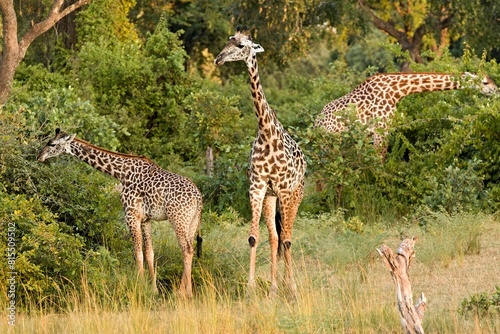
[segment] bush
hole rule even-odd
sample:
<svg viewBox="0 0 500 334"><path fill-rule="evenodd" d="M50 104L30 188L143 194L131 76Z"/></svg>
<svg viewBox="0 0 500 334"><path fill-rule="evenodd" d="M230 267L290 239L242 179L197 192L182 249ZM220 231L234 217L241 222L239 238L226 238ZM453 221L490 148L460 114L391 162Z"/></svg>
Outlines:
<svg viewBox="0 0 500 334"><path fill-rule="evenodd" d="M497 286L495 292L491 295L485 292L474 294L469 298L464 298L462 301L458 311L461 315L466 316L472 316L481 319L492 313L493 311L500 312L500 287Z"/></svg>
<svg viewBox="0 0 500 334"><path fill-rule="evenodd" d="M342 133L328 133L322 129L309 129L301 134L302 138L301 144L308 159L308 172L317 186L315 191L320 191L322 199L316 208L309 208L314 211L329 211L343 207L349 210L354 210L360 204L355 199L361 184L373 182L376 174L381 172L382 163L372 143L368 130L370 124L361 124L357 119L355 108L349 108L341 113L347 120L347 127Z"/></svg>
<svg viewBox="0 0 500 334"><path fill-rule="evenodd" d="M7 254L7 248L13 248L9 251L15 254L15 263L11 269L7 265L7 261L2 261L2 269L0 278L4 283L10 276L10 272L16 272L15 278L17 282L16 291L20 305L25 305L29 299L36 296L39 301L49 297L48 301L67 283L78 284L82 271L84 242L81 237L66 233L56 220L57 216L45 208L39 200L21 195L13 196L0 191L0 250L2 254ZM15 234L13 244L7 242L7 230L10 226ZM3 284L0 289L6 288Z"/></svg>

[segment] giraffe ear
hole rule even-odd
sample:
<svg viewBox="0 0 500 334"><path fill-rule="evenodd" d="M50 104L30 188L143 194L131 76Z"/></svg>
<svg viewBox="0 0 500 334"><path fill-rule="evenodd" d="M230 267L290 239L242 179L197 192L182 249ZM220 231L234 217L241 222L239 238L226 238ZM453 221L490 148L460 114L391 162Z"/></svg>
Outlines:
<svg viewBox="0 0 500 334"><path fill-rule="evenodd" d="M255 53L264 52L264 51L263 47L259 44L255 44L255 42L252 46L252 48Z"/></svg>

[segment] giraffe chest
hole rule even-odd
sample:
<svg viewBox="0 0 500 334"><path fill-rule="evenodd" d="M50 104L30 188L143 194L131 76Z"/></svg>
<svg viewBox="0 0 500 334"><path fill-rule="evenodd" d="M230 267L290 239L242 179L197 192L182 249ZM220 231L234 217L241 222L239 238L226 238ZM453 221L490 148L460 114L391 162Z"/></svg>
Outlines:
<svg viewBox="0 0 500 334"><path fill-rule="evenodd" d="M257 167L267 170L264 172L274 174L286 168L287 163L290 155L284 142L281 138L275 137L263 138L263 136L257 136L252 146L250 157L250 162L252 166L259 166Z"/></svg>
<svg viewBox="0 0 500 334"><path fill-rule="evenodd" d="M286 133L283 140L275 139L268 141L264 141L259 137L256 138L251 152L249 173L251 183L256 183L267 184L268 189L277 194L280 189L294 189L301 181L304 175L306 166L303 154L300 148Z"/></svg>

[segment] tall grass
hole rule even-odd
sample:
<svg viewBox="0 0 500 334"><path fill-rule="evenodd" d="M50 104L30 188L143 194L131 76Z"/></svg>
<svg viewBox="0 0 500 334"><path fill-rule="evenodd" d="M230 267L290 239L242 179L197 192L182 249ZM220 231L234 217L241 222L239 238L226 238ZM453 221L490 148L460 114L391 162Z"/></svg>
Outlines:
<svg viewBox="0 0 500 334"><path fill-rule="evenodd" d="M148 282L137 281L130 272L116 274L113 281L88 282L88 277L83 277L81 283L59 289L58 305L40 307L35 299L17 317L13 333L287 333L401 333L392 280L383 263L372 252L383 242L394 248L398 247L400 230L387 230L368 224L362 226L343 221L341 216L301 217L295 227L293 253L298 291L297 301L290 300L283 290L275 300L267 298L269 270L268 245L263 241L259 248L257 275L260 283L255 294L247 296L245 292L248 250L246 239L247 227L227 225L219 228L212 226L205 235L206 256L195 264L195 297L188 301L167 288L158 295L151 294ZM424 292L429 300L424 326L428 333L499 333L500 316L493 313L482 319L464 317L457 312L461 300L474 293L491 290L498 281L500 271L491 260L500 258L500 225L492 217L460 215L456 217L435 217L425 228L410 226L408 231L421 236L416 245L416 260L410 269L414 293ZM443 249L434 249L441 244L457 246L443 259L438 256ZM159 258L167 257L163 252L173 250L165 248L172 240L163 240L158 248ZM476 230L468 225L478 224L481 228ZM3 317L1 328L8 328ZM466 285L467 290L453 288Z"/></svg>

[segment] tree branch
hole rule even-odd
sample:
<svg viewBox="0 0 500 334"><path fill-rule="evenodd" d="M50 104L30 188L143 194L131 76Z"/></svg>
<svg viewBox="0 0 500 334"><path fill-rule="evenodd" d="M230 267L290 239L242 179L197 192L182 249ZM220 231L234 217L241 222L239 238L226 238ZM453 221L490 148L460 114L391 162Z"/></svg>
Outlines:
<svg viewBox="0 0 500 334"><path fill-rule="evenodd" d="M373 11L365 2L364 0L358 0L358 5L366 12L371 16L374 24L377 28L385 32L391 36L397 39L402 46L404 50L409 49L406 47L411 44L405 32L399 30L392 24L379 18Z"/></svg>
<svg viewBox="0 0 500 334"><path fill-rule="evenodd" d="M20 58L23 59L27 49L32 42L38 37L54 26L56 22L57 22L67 15L86 4L90 3L91 0L80 0L69 6L65 8L61 11L61 8L65 0L55 0L53 3L49 12L49 16L45 20L38 23L32 26L29 30L23 37L19 44L19 48Z"/></svg>
<svg viewBox="0 0 500 334"><path fill-rule="evenodd" d="M29 46L34 40L52 27L61 19L70 13L86 4L90 3L91 0L79 0L60 11L65 0L53 0L48 17L43 21L33 25L23 37L19 43L18 38L18 26L16 12L15 12L13 0L0 0L0 8L3 33L3 46L2 55L0 59L0 106L6 102L10 93L12 84L17 67L24 57Z"/></svg>

